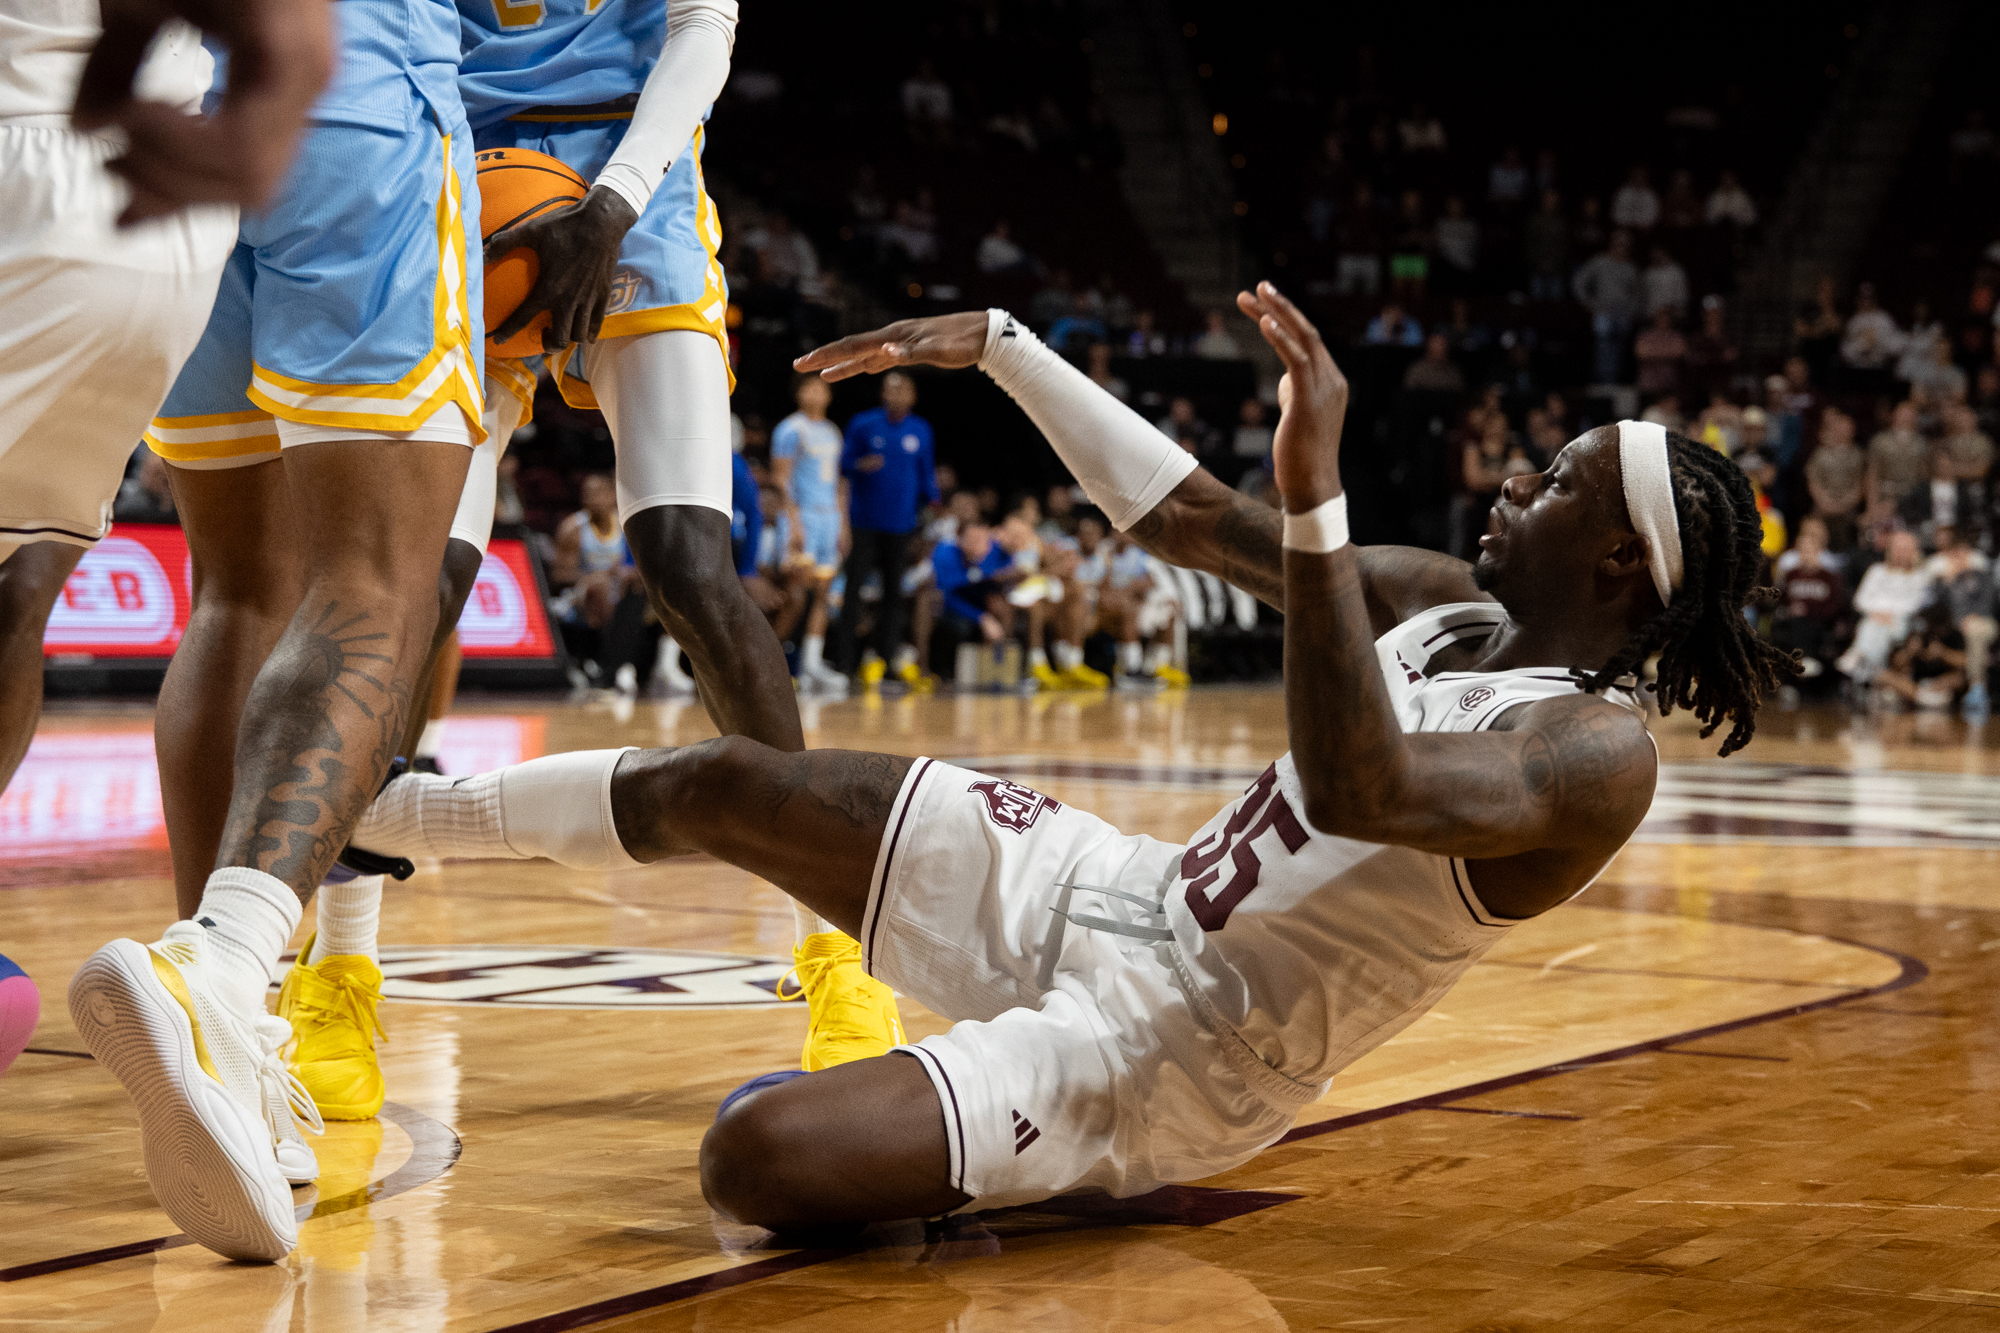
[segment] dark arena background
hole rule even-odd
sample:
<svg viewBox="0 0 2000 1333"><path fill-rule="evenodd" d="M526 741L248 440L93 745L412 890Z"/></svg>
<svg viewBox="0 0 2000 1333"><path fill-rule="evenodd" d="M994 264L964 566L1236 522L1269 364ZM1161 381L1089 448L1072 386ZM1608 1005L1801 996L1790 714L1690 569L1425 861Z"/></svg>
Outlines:
<svg viewBox="0 0 2000 1333"><path fill-rule="evenodd" d="M1271 456L1282 367L1234 297L1269 280L1308 315L1352 387L1340 464L1355 541L1476 557L1495 497L1594 426L1657 422L1740 466L1763 516L1762 597L1743 614L1802 668L1765 701L1752 745L1725 761L1684 712L1648 718L1662 761L1651 814L1585 895L1513 929L1428 1015L1342 1073L1278 1143L1236 1171L1129 1199L1070 1194L1025 1207L804 1237L728 1222L703 1202L696 1153L725 1093L797 1061L808 1014L791 995L792 902L768 882L701 854L605 872L535 861L423 860L382 904L382 1114L327 1124L293 1254L274 1266L233 1265L182 1235L149 1192L129 1099L89 1054L62 1001L70 977L104 939L156 937L175 902L153 703L193 610L193 568L166 465L137 440L108 536L65 583L43 637L44 711L0 804L0 1002L40 988L0 1087L0 1324L9 1329L380 1331L1368 1329L1428 1333L1698 1329L1970 1332L2000 1328L2000 727L1990 721L2000 559L2000 6L1933 0L1821 6L1349 6L1228 0L743 0L729 80L708 118L700 167L718 216L739 485L733 534L741 579L786 651L807 744L947 759L1178 845L1287 751L1282 614L1215 578L1150 557L1113 531L1021 409L977 370L910 372L936 465L896 571L821 568L789 546L782 423L799 406L794 357L899 319L1002 307L1244 497L1279 507ZM570 750L691 745L718 732L606 513L611 431L543 374L501 466L493 540L457 627L458 693L434 689L424 758L454 777ZM966 610L962 536L991 530L1013 591ZM835 383L825 414L838 431L883 401L881 375ZM905 997L910 1041L951 1024Z"/></svg>

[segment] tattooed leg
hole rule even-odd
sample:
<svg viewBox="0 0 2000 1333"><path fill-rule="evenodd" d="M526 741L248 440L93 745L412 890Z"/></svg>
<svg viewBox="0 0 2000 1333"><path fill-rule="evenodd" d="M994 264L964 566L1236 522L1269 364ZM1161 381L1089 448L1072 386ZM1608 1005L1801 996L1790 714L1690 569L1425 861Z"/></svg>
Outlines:
<svg viewBox="0 0 2000 1333"><path fill-rule="evenodd" d="M250 688L236 740L233 791L216 867L248 866L279 878L308 900L379 785L398 746L438 616L438 572L471 451L446 443L359 440L305 444L285 450L283 464L296 540L303 553L305 592L296 612Z"/></svg>
<svg viewBox="0 0 2000 1333"><path fill-rule="evenodd" d="M872 875L891 806L913 761L906 757L842 750L783 752L740 737L723 737L688 747L630 752L620 761L611 783L614 827L629 854L644 862L691 851L705 852L769 880L810 909L851 935L858 935Z"/></svg>

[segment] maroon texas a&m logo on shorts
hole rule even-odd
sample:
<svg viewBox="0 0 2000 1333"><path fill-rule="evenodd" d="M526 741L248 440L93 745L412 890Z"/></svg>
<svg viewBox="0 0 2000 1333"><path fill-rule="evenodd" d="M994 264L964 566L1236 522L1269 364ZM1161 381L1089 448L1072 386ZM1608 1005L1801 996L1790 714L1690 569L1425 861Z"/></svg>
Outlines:
<svg viewBox="0 0 2000 1333"><path fill-rule="evenodd" d="M1060 803L1030 788L1004 779L984 778L971 784L968 790L980 794L986 803L988 814L997 826L1020 833L1029 830L1045 811L1055 811L1061 808Z"/></svg>

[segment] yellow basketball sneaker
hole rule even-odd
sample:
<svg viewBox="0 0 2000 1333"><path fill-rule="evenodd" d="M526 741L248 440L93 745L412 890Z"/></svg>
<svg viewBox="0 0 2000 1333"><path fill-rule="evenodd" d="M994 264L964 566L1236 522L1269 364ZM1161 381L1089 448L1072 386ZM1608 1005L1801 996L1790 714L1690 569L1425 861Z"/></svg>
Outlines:
<svg viewBox="0 0 2000 1333"><path fill-rule="evenodd" d="M879 658L874 658L862 663L859 672L859 678L864 688L871 690L878 688L886 673L886 664Z"/></svg>
<svg viewBox="0 0 2000 1333"><path fill-rule="evenodd" d="M385 1097L384 1083L373 1045L377 1036L387 1037L377 1012L381 997L382 974L378 965L364 955L335 955L308 966L313 944L309 938L281 986L277 1012L291 1023L295 1037L288 1056L296 1077L310 1093L323 1118L331 1120L365 1120L378 1114Z"/></svg>
<svg viewBox="0 0 2000 1333"><path fill-rule="evenodd" d="M1110 678L1080 662L1067 669L1063 673L1072 688L1078 689L1099 690L1109 688Z"/></svg>
<svg viewBox="0 0 2000 1333"><path fill-rule="evenodd" d="M1031 675L1042 691L1058 691L1066 688L1068 683L1064 676L1045 663L1032 664L1030 669Z"/></svg>
<svg viewBox="0 0 2000 1333"><path fill-rule="evenodd" d="M1170 689L1186 689L1191 683L1191 676L1186 672L1169 664L1162 664L1152 672L1155 680Z"/></svg>
<svg viewBox="0 0 2000 1333"><path fill-rule="evenodd" d="M800 1060L803 1069L810 1072L861 1059L885 1054L905 1040L893 990L863 971L859 942L839 931L810 934L794 951L797 992L787 995L781 983L778 993L781 999L804 998L810 1009L810 1024Z"/></svg>
<svg viewBox="0 0 2000 1333"><path fill-rule="evenodd" d="M934 692L936 680L921 669L915 662L911 661L898 668L896 673L912 693L927 694Z"/></svg>

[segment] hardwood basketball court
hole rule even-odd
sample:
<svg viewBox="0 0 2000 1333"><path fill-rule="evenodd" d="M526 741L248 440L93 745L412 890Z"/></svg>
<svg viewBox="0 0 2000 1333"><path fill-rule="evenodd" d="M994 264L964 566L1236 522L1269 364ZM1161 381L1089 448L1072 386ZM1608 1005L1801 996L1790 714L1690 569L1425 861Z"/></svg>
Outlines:
<svg viewBox="0 0 2000 1333"><path fill-rule="evenodd" d="M1668 764L1652 819L1586 896L1512 933L1432 1014L1342 1075L1285 1141L1237 1172L1130 1201L1079 1198L795 1250L711 1216L697 1190L695 1150L721 1096L750 1076L796 1065L805 1012L771 995L793 940L788 899L746 874L699 857L611 875L496 861L428 865L384 907L388 1105L378 1121L329 1126L297 1253L276 1267L237 1266L179 1238L145 1185L134 1116L117 1083L85 1056L63 1008L67 977L109 937L156 938L172 907L146 707L55 706L0 810L0 947L39 981L45 1013L33 1045L0 1084L0 1329L147 1330L635 1330L1368 1329L1453 1331L1646 1329L1989 1330L2000 1327L2000 1130L1992 979L2000 940L2000 733L1947 718L1767 712L1747 753L1719 762L1680 717L1654 726ZM865 699L807 707L808 743L946 756L1026 783L1135 831L1181 841L1284 749L1282 695L1262 687L1151 695ZM698 704L470 701L453 716L443 764L460 773L579 746L681 744L713 733ZM904 1001L913 1037L945 1026Z"/></svg>

